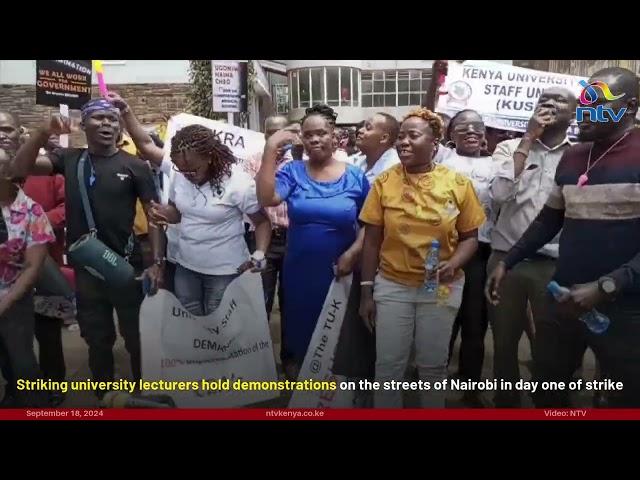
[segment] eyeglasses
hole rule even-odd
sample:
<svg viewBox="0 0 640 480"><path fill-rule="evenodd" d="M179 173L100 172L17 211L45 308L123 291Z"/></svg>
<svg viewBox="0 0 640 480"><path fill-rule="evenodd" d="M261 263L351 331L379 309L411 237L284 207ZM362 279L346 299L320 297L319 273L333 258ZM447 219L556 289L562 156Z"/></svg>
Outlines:
<svg viewBox="0 0 640 480"><path fill-rule="evenodd" d="M172 168L175 172L176 172L180 173L186 176L192 176L197 174L198 170L198 169L183 170L179 169L177 165L173 163Z"/></svg>
<svg viewBox="0 0 640 480"><path fill-rule="evenodd" d="M453 129L454 133L463 133L467 132L471 129L474 133L484 134L486 130L484 124L481 122L470 122L468 123L464 123L455 125Z"/></svg>

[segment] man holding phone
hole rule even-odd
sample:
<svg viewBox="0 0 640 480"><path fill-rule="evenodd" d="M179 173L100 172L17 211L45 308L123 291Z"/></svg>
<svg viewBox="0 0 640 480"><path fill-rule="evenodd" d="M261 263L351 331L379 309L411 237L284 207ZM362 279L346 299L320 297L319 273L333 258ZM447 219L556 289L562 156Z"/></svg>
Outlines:
<svg viewBox="0 0 640 480"><path fill-rule="evenodd" d="M505 274L503 259L534 220L544 205L553 187L556 168L563 154L571 145L567 137L567 130L576 110L576 100L572 93L564 88L553 87L543 91L523 137L505 141L498 144L493 154L494 161L499 162L500 167L490 186L490 194L500 213L491 237L492 253L488 261L487 271L489 275L487 286L491 285L497 272L501 270L504 277L499 289L499 299L489 294L489 318L494 337L494 377L516 383L520 378L518 360L518 344L527 323L527 302L531 304L535 324L544 315L546 287L555 269L555 260L558 256L558 236L520 264ZM520 404L519 392L497 392L494 401L496 407L516 407Z"/></svg>

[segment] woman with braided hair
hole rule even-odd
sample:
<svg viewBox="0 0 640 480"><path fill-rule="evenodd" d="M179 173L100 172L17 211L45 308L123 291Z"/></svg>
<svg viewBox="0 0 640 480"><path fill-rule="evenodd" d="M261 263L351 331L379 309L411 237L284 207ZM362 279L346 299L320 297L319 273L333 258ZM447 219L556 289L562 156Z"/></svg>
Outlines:
<svg viewBox="0 0 640 480"><path fill-rule="evenodd" d="M258 203L254 180L238 165L230 149L222 144L210 129L200 125L190 125L179 130L171 140L171 158L177 173L171 187L168 205L154 204L151 212L152 220L161 223L180 223L178 246L176 254L175 293L185 308L194 315L208 315L217 308L229 283L241 273L250 268L255 272L265 267L264 253L268 247L271 235L270 221ZM256 249L251 258L244 238L243 214L249 217L255 226Z"/></svg>
<svg viewBox="0 0 640 480"><path fill-rule="evenodd" d="M369 188L368 182L359 168L336 159L333 146L336 113L327 105L317 105L308 109L302 123L302 140L309 160L286 163L276 174L277 157L282 154L282 147L295 141L298 133L285 129L273 134L267 142L261 167L256 177L258 197L262 206L275 206L286 200L289 217L288 241L283 272L286 299L285 308L286 327L283 331L283 345L292 357L291 363L284 366L288 378L295 377L303 361L322 306L333 278L351 273L358 260L363 234L359 230L357 218Z"/></svg>
<svg viewBox="0 0 640 480"><path fill-rule="evenodd" d="M381 382L402 381L412 347L415 343L417 368L421 379L430 383L432 389L421 391L422 406L444 407L444 392L433 390L434 383L446 379L449 339L461 298L464 279L462 268L476 252L478 229L485 221L484 211L468 178L433 161L443 133L442 121L436 114L422 107L409 113L402 122L396 146L401 163L380 174L373 184L359 218L365 225L365 236L363 249L360 315L376 334L376 353L375 380ZM434 240L439 242L439 266L436 273L439 283L435 298L425 291L425 259ZM374 394L375 407L398 408L402 407L402 393L398 391L379 391Z"/></svg>

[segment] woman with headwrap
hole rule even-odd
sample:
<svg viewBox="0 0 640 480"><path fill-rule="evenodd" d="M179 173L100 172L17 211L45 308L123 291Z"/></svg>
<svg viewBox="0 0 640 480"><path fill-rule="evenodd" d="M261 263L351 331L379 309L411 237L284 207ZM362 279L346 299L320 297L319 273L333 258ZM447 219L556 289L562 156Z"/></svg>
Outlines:
<svg viewBox="0 0 640 480"><path fill-rule="evenodd" d="M90 100L82 109L82 128L87 138L87 149L71 148L58 149L39 156L40 149L45 146L52 134L67 134L71 132L70 120L55 116L41 129L33 133L17 153L12 165L15 176L62 174L65 178L66 208L66 238L68 247L94 233L96 239L125 260L131 253L136 200L140 200L148 215L152 200L158 200L149 168L138 158L118 149L117 141L121 131L120 111L104 98ZM118 286L106 281L79 260L75 265L77 310L81 333L89 347L89 365L96 381L112 381L115 375L113 353L116 336L113 314L115 308L119 325L118 331L124 338L126 348L130 355L132 373L136 381L141 375L140 354L139 313L143 295L141 286L132 275L125 286ZM151 242L154 264L146 270L154 290L161 285L164 267L164 234L154 225L149 223L149 235ZM94 232L90 232L80 192L82 183L86 189L96 228ZM84 177L79 179L78 172L81 158L85 162ZM96 394L101 397L107 392L99 390ZM89 258L99 248L86 253ZM89 262L97 260L84 257Z"/></svg>

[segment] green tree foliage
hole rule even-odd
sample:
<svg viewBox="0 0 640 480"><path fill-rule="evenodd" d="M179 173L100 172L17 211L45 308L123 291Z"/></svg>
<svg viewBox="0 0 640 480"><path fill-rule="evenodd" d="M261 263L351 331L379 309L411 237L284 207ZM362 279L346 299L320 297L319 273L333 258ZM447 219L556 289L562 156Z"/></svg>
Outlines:
<svg viewBox="0 0 640 480"><path fill-rule="evenodd" d="M212 93L212 69L210 60L190 60L190 78L191 86L188 95L189 104L188 105L189 113L199 116L212 119L217 119L222 118L220 114L213 112Z"/></svg>

